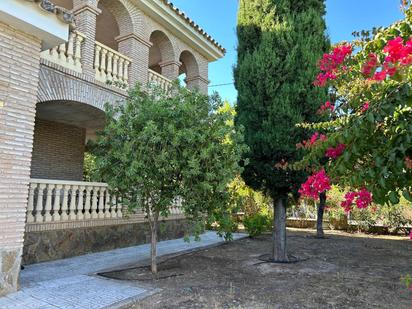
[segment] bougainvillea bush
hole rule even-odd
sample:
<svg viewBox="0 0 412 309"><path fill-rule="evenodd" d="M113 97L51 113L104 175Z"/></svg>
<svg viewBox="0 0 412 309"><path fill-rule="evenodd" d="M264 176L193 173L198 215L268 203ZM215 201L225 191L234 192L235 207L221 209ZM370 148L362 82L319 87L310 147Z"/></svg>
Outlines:
<svg viewBox="0 0 412 309"><path fill-rule="evenodd" d="M296 146L307 152L304 159L292 167L296 169L308 169L312 175L302 186L300 192L303 197L316 198L317 194L329 190L332 183L351 189L345 195L341 205L348 212L355 208L364 209L373 203L393 205L399 203L401 195L411 203L412 173L412 87L411 83L412 71L412 10L406 4L404 8L405 15L404 19L386 28L375 29L373 35L364 35L353 42L338 44L329 54L325 54L319 62L320 73L314 83L317 87L325 87L329 90L330 98L328 102L319 102L319 113L329 113L329 121L299 124L304 128L313 132L312 138Z"/></svg>

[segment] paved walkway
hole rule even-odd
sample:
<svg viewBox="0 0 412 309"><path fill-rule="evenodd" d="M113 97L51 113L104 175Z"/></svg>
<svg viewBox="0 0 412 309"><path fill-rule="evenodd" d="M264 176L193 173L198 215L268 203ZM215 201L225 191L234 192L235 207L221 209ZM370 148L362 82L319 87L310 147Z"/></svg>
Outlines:
<svg viewBox="0 0 412 309"><path fill-rule="evenodd" d="M150 244L97 253L67 259L36 264L28 266L21 272L20 279L21 288L19 292L0 298L0 309L52 309L85 308L89 309L112 308L119 308L124 305L143 298L157 291L151 288L138 286L135 282L114 280L97 276L97 273L115 269L125 268L138 262L149 258ZM186 243L181 239L158 242L158 255L177 253L215 245L224 241L218 237L215 232L207 232L201 236L201 241ZM245 234L234 234L234 239L243 238Z"/></svg>

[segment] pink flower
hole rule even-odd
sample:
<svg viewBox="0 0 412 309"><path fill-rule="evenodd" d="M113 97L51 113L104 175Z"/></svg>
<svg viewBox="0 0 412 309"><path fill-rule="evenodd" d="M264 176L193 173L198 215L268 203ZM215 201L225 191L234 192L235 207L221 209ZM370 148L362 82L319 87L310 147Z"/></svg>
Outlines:
<svg viewBox="0 0 412 309"><path fill-rule="evenodd" d="M376 72L373 77L372 80L378 81L382 81L386 79L387 74L386 70L381 70L383 71Z"/></svg>
<svg viewBox="0 0 412 309"><path fill-rule="evenodd" d="M394 64L398 62L404 62L404 61L408 62L408 59L412 53L412 47L409 41L404 45L403 41L404 40L400 37L395 38L395 39L388 41L387 45L384 47L383 52L387 53L388 55L385 59L386 62L389 62Z"/></svg>
<svg viewBox="0 0 412 309"><path fill-rule="evenodd" d="M336 73L339 67L352 52L352 46L348 44L346 45L337 46L332 52L328 54L324 54L322 58L319 62L319 67L322 72L317 77L313 85L322 87L326 86L328 80L333 80L337 78ZM346 71L346 66L345 69Z"/></svg>
<svg viewBox="0 0 412 309"><path fill-rule="evenodd" d="M366 112L369 108L369 102L365 102L362 107L361 111L362 113Z"/></svg>
<svg viewBox="0 0 412 309"><path fill-rule="evenodd" d="M317 199L319 194L328 190L331 188L328 176L327 176L325 171L323 169L309 177L306 182L302 184L300 190L299 188L299 193L300 193L302 197L306 197L314 199Z"/></svg>
<svg viewBox="0 0 412 309"><path fill-rule="evenodd" d="M346 145L344 144L339 144L338 146L334 148L332 147L328 148L325 154L325 156L330 158L335 159L340 156L341 156L344 151L346 147Z"/></svg>
<svg viewBox="0 0 412 309"><path fill-rule="evenodd" d="M356 201L356 204L359 209L367 208L372 202L372 195L366 188L362 188L358 193L358 197Z"/></svg>
<svg viewBox="0 0 412 309"><path fill-rule="evenodd" d="M412 239L412 230L411 228L409 236L411 241ZM411 286L411 291L412 289L412 284Z"/></svg>
<svg viewBox="0 0 412 309"><path fill-rule="evenodd" d="M361 70L361 73L365 76L370 76L372 72L376 70L376 68L378 65L378 59L376 55L372 53L371 52L368 56L368 60L363 66Z"/></svg>
<svg viewBox="0 0 412 309"><path fill-rule="evenodd" d="M356 192L352 192L352 191L345 194L345 200L340 205L344 208L345 212L349 212L352 210L352 206L354 202L354 200L356 205L359 209L363 209L368 207L372 202L372 195L366 188L362 188L360 191Z"/></svg>
<svg viewBox="0 0 412 309"><path fill-rule="evenodd" d="M315 132L311 137L309 141L309 142L311 146L314 145L318 138L319 134L318 132Z"/></svg>
<svg viewBox="0 0 412 309"><path fill-rule="evenodd" d="M332 113L334 109L334 104L333 104L329 101L328 101L324 103L320 108L318 112L319 113L323 113L327 111L328 110L330 110Z"/></svg>
<svg viewBox="0 0 412 309"><path fill-rule="evenodd" d="M341 204L342 207L344 208L345 212L349 212L353 209L351 207L355 198L357 195L357 193L355 192L347 192L344 197L345 199Z"/></svg>

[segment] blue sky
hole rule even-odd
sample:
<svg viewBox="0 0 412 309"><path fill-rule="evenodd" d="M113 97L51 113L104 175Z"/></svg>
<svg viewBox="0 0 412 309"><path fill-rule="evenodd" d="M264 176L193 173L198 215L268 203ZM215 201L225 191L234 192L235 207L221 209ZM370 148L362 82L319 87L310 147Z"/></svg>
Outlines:
<svg viewBox="0 0 412 309"><path fill-rule="evenodd" d="M174 5L180 8L191 18L203 28L228 50L225 57L209 65L209 78L211 82L210 86L231 83L233 82L232 68L236 61L236 20L238 0L173 0ZM399 0L327 0L327 13L326 18L329 36L334 43L344 40L352 40L351 33L356 30L370 29L375 26L386 26L402 17ZM228 86L210 87L210 90L215 90L219 92L223 99L227 99L232 103L236 101L236 91L233 85Z"/></svg>

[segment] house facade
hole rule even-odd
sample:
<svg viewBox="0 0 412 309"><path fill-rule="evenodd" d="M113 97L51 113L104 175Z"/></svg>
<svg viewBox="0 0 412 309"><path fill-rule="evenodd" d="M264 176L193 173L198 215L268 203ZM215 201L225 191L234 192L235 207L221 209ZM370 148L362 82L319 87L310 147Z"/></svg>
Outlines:
<svg viewBox="0 0 412 309"><path fill-rule="evenodd" d="M208 93L208 64L224 56L225 50L203 30L178 9L165 0L52 0L6 0L0 2L0 250L0 295L16 290L21 259L27 264L146 242L147 236L143 213L126 214L117 196L111 196L106 184L85 182L83 178L84 159L86 142L95 137L95 132L104 126L104 103L121 104L127 96L127 90L135 84L156 83L167 89L173 79L181 78L188 88ZM178 237L185 223L177 205L173 205L171 215L164 223L165 237Z"/></svg>

